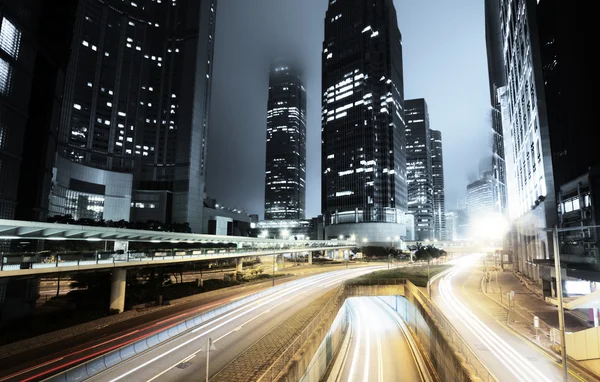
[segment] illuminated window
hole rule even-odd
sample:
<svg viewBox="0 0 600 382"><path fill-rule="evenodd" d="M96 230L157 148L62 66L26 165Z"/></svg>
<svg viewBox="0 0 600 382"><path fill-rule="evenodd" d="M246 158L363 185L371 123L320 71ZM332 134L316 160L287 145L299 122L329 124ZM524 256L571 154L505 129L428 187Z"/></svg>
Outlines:
<svg viewBox="0 0 600 382"><path fill-rule="evenodd" d="M1 27L0 32L0 48L9 55L17 60L19 51L21 37L21 33L7 18L3 18Z"/></svg>

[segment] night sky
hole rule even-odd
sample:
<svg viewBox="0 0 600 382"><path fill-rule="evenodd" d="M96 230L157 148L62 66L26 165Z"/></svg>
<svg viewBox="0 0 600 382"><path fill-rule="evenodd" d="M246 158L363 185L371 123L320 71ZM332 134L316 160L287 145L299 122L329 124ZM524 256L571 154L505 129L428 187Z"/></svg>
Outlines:
<svg viewBox="0 0 600 382"><path fill-rule="evenodd" d="M218 6L208 153L207 195L216 199L223 205L263 216L266 124L269 65L274 57L287 57L303 69L307 94L307 175L306 218L320 215L320 164L321 58L326 0L221 0ZM424 97L428 103L431 128L441 130L443 135L446 197L446 209L454 209L458 199L464 196L467 182L477 171L479 158L490 152L489 133L491 129L485 42L483 2L474 0L394 0L403 41L405 99Z"/></svg>

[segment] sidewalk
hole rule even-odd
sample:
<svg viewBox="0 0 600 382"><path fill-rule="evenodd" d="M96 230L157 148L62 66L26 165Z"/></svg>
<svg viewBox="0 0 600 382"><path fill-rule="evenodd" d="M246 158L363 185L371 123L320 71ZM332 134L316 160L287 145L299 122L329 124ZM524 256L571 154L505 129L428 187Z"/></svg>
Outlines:
<svg viewBox="0 0 600 382"><path fill-rule="evenodd" d="M488 270L490 274L490 279L486 292L485 281L481 285L484 290L478 289L482 294L488 297L488 302L479 306L504 326L517 335L535 344L558 362L561 360L559 351L560 347L560 334L558 320L558 308L554 305L545 301L540 294L536 293L535 287L527 285L529 280L523 279L509 270L502 271L499 267L495 270L488 265ZM571 332L583 330L593 326L574 314L565 310L565 324L566 330ZM569 360L569 368L589 381L599 381L598 377L574 361ZM509 304L507 294L514 290L514 300ZM485 275L482 266L477 272L483 281ZM539 328L534 328L534 316L539 317ZM502 310L503 315L498 314L498 310Z"/></svg>
<svg viewBox="0 0 600 382"><path fill-rule="evenodd" d="M514 291L514 306L515 310L529 318L529 324L533 325L533 316L536 316L550 327L558 329L559 325L558 320L558 308L554 305L545 301L542 297L540 292L536 294L536 284L531 285L524 276L519 277L510 271L499 271L495 272L490 272L490 280L487 295L508 308L507 293ZM567 331L572 332L583 330L594 326L588 323L577 314L565 310L565 326Z"/></svg>

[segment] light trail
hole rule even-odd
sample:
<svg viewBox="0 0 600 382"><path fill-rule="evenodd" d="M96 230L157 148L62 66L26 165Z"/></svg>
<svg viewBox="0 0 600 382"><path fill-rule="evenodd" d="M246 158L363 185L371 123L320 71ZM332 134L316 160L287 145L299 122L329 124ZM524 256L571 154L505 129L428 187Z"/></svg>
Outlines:
<svg viewBox="0 0 600 382"><path fill-rule="evenodd" d="M528 360L502 339L473 313L470 308L463 304L453 292L452 283L453 277L465 267L471 266L472 262L477 260L480 256L474 256L467 258L463 258L456 268L451 271L440 280L439 287L440 294L445 304L455 316L459 317L465 324L465 328L475 336L480 341L485 344L490 351L514 376L519 381L527 382L532 381L551 381L543 374Z"/></svg>
<svg viewBox="0 0 600 382"><path fill-rule="evenodd" d="M295 284L254 301L244 306L227 313L191 331L190 333L195 333L204 329L205 331L172 348L112 379L111 382L115 382L124 378L191 343L231 322L236 320L266 305L292 294L297 295L299 289L306 288L310 288L300 293L308 292L311 288L321 288L324 282L328 285L338 283L346 279L369 273L382 267L374 267L367 269L360 269L353 271L341 271L331 272L330 274L314 276L294 283ZM152 378L152 380L173 368L173 366L168 368ZM268 312L263 310L257 317ZM280 302L277 306L290 300ZM126 363L134 360L136 358L126 361ZM268 311L272 310L275 307L270 307ZM180 360L175 366L182 362ZM197 350L192 354L197 354ZM236 328L240 326L236 324ZM335 279L335 282L330 282Z"/></svg>

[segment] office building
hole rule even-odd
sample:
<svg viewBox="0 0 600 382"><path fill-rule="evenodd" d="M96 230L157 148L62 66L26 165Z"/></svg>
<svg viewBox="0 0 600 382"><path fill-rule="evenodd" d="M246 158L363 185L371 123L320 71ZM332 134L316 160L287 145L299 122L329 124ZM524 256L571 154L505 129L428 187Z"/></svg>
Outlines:
<svg viewBox="0 0 600 382"><path fill-rule="evenodd" d="M494 182L490 172L488 172L487 175L467 185L467 209L470 220L479 216L485 215L496 211L494 200Z"/></svg>
<svg viewBox="0 0 600 382"><path fill-rule="evenodd" d="M299 70L288 63L281 62L273 65L270 73L267 121L265 189L265 220L275 220L304 219L305 211L306 145L306 93Z"/></svg>
<svg viewBox="0 0 600 382"><path fill-rule="evenodd" d="M500 99L505 96L506 88L506 73L502 48L502 35L500 27L500 19L498 10L490 2L486 2L485 7L485 15L486 19L485 28L487 55L490 101L491 110L490 111L491 129L489 135L489 144L491 144L491 152L488 158L484 158L486 170L479 172L491 171L494 182L494 198L498 203L498 210L503 214L507 214L507 200L506 169L504 143L503 120Z"/></svg>
<svg viewBox="0 0 600 382"><path fill-rule="evenodd" d="M167 223L189 223L193 232L201 232L205 183L208 118L215 34L216 0L123 2L115 0L81 0L78 7L71 56L66 80L59 133L57 155L50 202L50 213L56 215L71 215L75 218L142 221L155 220Z"/></svg>
<svg viewBox="0 0 600 382"><path fill-rule="evenodd" d="M502 55L506 82L505 88L498 91L501 109L505 151L509 210L512 223L510 241L518 270L542 282L546 294L551 289L550 266L547 262L554 250L550 228L557 224L557 187L568 182L586 172L589 166L600 162L600 153L590 135L590 127L598 125L592 98L585 96L596 91L589 80L593 75L592 61L589 57L593 48L584 41L592 41L599 35L591 15L584 7L554 0L540 1L486 0L486 28L489 36L500 33L496 38L487 38L488 49Z"/></svg>
<svg viewBox="0 0 600 382"><path fill-rule="evenodd" d="M415 219L416 240L429 240L434 238L434 200L431 137L428 112L426 100L422 99L405 100L406 126L407 172L408 194L408 209Z"/></svg>
<svg viewBox="0 0 600 382"><path fill-rule="evenodd" d="M58 122L63 79L66 71L77 0L21 0L0 3L0 219L46 220L48 209L48 195L50 184L54 143ZM33 312L39 295L39 278L6 278L0 279L0 322L12 320ZM0 240L0 253L10 250L10 240Z"/></svg>
<svg viewBox="0 0 600 382"><path fill-rule="evenodd" d="M447 240L445 204L444 181L443 152L442 141L442 135L440 131L436 130L431 130L430 145L431 150L432 172L433 198L434 239L441 240Z"/></svg>
<svg viewBox="0 0 600 382"><path fill-rule="evenodd" d="M405 237L406 229L402 217L407 211L406 167L402 48L396 13L392 0L371 0L367 1L330 1L326 15L322 62L322 207L326 227L326 236L331 238L354 235L362 242L378 245L389 245L396 236Z"/></svg>

